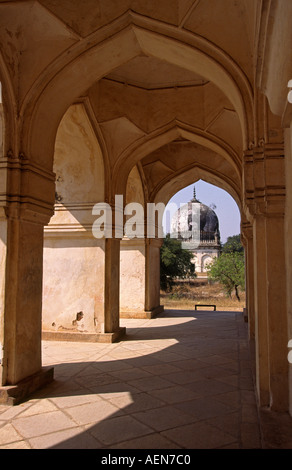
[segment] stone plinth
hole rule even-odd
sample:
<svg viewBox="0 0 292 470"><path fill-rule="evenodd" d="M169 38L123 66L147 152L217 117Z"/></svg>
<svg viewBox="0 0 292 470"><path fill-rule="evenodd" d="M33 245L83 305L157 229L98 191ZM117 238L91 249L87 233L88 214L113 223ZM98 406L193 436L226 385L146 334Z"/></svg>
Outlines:
<svg viewBox="0 0 292 470"><path fill-rule="evenodd" d="M61 341L82 342L86 342L111 343L119 341L126 333L126 328L120 327L119 329L113 332L109 333L91 333L71 331L42 331L42 339L48 341Z"/></svg>
<svg viewBox="0 0 292 470"><path fill-rule="evenodd" d="M54 371L53 367L44 367L39 372L24 379L17 384L13 385L4 386L0 387L0 404L16 405L24 401L36 391L49 383L53 381Z"/></svg>

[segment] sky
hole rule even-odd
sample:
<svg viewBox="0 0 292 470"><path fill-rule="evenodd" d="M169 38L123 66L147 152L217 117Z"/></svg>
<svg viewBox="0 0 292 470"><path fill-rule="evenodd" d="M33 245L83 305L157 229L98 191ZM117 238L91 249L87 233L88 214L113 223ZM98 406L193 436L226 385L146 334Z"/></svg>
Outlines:
<svg viewBox="0 0 292 470"><path fill-rule="evenodd" d="M183 189L174 195L170 200L168 204L175 203L178 208L182 205L190 201L193 197L193 191L195 186L197 199L202 203L212 208L218 217L220 234L222 243L226 242L228 237L231 236L240 234L240 214L239 209L234 199L226 191L206 182L200 180L195 183ZM165 233L169 232L169 223L165 218L163 224ZM168 210L171 218L173 211L166 206L166 211Z"/></svg>

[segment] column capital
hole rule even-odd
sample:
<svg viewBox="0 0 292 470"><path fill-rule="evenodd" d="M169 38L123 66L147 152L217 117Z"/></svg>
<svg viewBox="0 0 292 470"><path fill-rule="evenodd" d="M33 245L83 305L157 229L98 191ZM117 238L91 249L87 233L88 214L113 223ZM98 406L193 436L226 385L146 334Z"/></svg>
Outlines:
<svg viewBox="0 0 292 470"><path fill-rule="evenodd" d="M145 246L145 238L136 238L138 237L133 238L129 238L125 236L121 240L121 246Z"/></svg>
<svg viewBox="0 0 292 470"><path fill-rule="evenodd" d="M258 215L277 217L283 217L285 210L285 167L284 142L266 142L262 140L261 144L249 149L244 152L244 202L248 219Z"/></svg>
<svg viewBox="0 0 292 470"><path fill-rule="evenodd" d="M31 162L23 156L15 157L9 156L0 159L0 207L4 208L6 216L10 218L20 218L44 225L48 223L54 212L55 192L55 174Z"/></svg>
<svg viewBox="0 0 292 470"><path fill-rule="evenodd" d="M252 224L248 221L246 222L242 222L241 225L241 235L244 240L245 241L254 239L253 238L253 228Z"/></svg>

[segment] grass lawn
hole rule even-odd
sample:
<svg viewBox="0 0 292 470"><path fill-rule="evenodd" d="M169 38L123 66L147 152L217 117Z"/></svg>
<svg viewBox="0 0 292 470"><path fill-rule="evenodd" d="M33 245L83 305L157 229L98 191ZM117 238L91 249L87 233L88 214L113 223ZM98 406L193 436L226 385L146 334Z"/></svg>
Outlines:
<svg viewBox="0 0 292 470"><path fill-rule="evenodd" d="M234 294L232 297L227 296L221 284L217 283L209 284L207 280L195 279L188 281L183 280L181 281L177 281L173 287L171 292L165 292L161 291L161 304L167 309L179 309L192 310L195 308L195 304L215 304L217 310L242 310L245 306L245 292L239 292L240 300L239 302Z"/></svg>

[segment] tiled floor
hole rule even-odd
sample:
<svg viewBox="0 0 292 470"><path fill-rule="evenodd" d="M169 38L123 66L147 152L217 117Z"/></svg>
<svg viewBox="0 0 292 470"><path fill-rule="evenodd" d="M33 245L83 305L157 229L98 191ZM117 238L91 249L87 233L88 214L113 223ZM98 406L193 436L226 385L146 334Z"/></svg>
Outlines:
<svg viewBox="0 0 292 470"><path fill-rule="evenodd" d="M259 449L263 447L292 446L291 424L290 417L283 416L283 435L274 439L278 421L271 421L269 414L263 415L264 431L260 432L261 426L257 409L247 337L247 326L241 312L212 312L166 311L154 320L121 320L121 326L126 326L127 335L119 343L107 344L61 342L43 342L43 365L54 365L55 381L24 403L13 407L0 406L0 449Z"/></svg>

